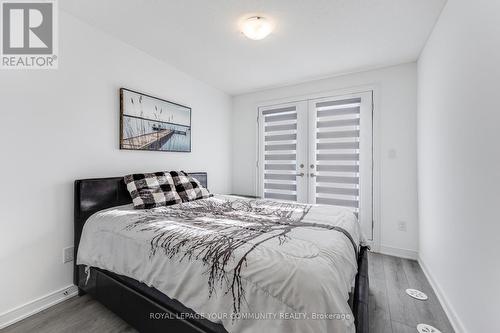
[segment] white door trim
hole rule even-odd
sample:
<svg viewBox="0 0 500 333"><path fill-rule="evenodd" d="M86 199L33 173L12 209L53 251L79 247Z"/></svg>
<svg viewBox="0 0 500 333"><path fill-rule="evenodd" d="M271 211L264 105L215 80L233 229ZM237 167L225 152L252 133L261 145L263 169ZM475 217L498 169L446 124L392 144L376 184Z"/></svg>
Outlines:
<svg viewBox="0 0 500 333"><path fill-rule="evenodd" d="M259 107L257 120L258 126L258 158L257 163L258 177L257 192L259 197L264 197L265 188L263 187L265 174L265 167L266 163L265 156L265 148L266 144L264 139L265 135L265 117L262 112L270 110L291 107L295 107L295 111L297 116L296 121L296 148L295 152L296 156L296 168L295 172L296 178L296 201L302 203L307 203L307 184L308 184L306 164L308 159L307 150L308 133L307 124L307 101L300 101L288 103L276 104L270 106L263 106Z"/></svg>
<svg viewBox="0 0 500 333"><path fill-rule="evenodd" d="M370 90L369 92L358 93L334 96L309 100L309 133L317 133L316 123L318 120L316 116L316 103L335 101L341 101L356 98L361 98L360 113L360 145L359 149L360 153L359 168L358 174L360 178L359 183L359 220L362 227L363 233L368 240L373 240L373 140L372 129L373 117L372 110L373 104L372 99L373 95ZM316 169L310 170L310 174L317 174L318 161L316 159L317 150L316 147L316 135L310 136L309 151L309 163L314 164ZM310 177L309 196L309 203L316 203L316 177Z"/></svg>
<svg viewBox="0 0 500 333"><path fill-rule="evenodd" d="M381 88L380 84L374 83L363 85L355 86L339 89L296 95L290 95L275 99L264 100L257 102L255 111L256 119L259 113L259 107L268 106L295 101L307 100L326 97L367 92L372 91L373 95L372 101L373 103L373 159L373 240L368 242L374 251L379 251L380 247L381 223L381 144L380 137L381 115L380 111L383 106L381 102L380 94ZM259 168L255 167L255 179L257 180L255 186L255 193L259 194ZM255 163L257 163L259 156L259 140L256 140L255 151ZM258 124L256 121L256 131L258 138L260 133Z"/></svg>

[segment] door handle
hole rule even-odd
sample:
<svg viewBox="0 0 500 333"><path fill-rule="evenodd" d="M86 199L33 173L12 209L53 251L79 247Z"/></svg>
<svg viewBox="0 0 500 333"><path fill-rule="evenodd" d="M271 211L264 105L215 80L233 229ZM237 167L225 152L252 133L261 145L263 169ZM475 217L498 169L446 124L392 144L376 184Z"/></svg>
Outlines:
<svg viewBox="0 0 500 333"><path fill-rule="evenodd" d="M310 177L315 177L317 176L313 173L310 173Z"/></svg>
<svg viewBox="0 0 500 333"><path fill-rule="evenodd" d="M303 177L305 175L302 171L301 173L297 173L296 176L301 177Z"/></svg>

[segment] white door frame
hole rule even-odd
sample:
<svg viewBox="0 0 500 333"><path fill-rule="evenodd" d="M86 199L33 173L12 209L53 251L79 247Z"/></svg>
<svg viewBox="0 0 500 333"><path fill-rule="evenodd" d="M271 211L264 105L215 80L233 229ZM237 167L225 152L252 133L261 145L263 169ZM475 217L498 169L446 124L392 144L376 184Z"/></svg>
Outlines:
<svg viewBox="0 0 500 333"><path fill-rule="evenodd" d="M266 117L260 113L263 111L270 110L276 108L285 108L291 106L295 106L297 115L297 127L296 152L297 160L296 173L297 171L296 184L297 202L307 203L307 168L306 168L308 159L307 146L307 121L303 121L307 116L307 101L298 101L289 103L275 104L268 106L260 106L258 109L258 116L257 120L258 126L258 152L257 167L258 173L257 192L259 197L264 197L264 187L261 185L264 184L265 149L264 135L260 135L264 132L265 121L261 118Z"/></svg>
<svg viewBox="0 0 500 333"><path fill-rule="evenodd" d="M290 102L307 100L335 96L353 94L367 92L372 92L373 114L373 129L372 133L373 159L373 171L372 175L373 179L373 226L372 239L367 241L374 251L379 251L380 247L381 223L381 146L380 138L381 111L381 101L380 94L381 88L379 84L368 84L366 85L356 86L348 88L298 95L283 96L277 99L263 100L260 102L256 103L256 131L258 139L255 145L255 152L256 170L255 178L257 181L255 185L255 193L259 194L260 180L258 163L260 155L260 136L261 130L259 127L258 116L260 107L269 106Z"/></svg>
<svg viewBox="0 0 500 333"><path fill-rule="evenodd" d="M362 227L363 233L368 239L373 240L373 175L373 142L372 127L373 117L372 110L373 104L372 99L373 95L371 91L368 92L356 93L309 100L308 114L309 118L308 122L309 126L309 159L308 164L314 165L313 169L309 168L309 175L317 174L318 161L316 159L317 150L316 147L316 136L314 135L317 131L316 125L317 121L316 112L316 103L337 100L341 101L353 98L361 97L360 116L360 152L369 152L369 154L360 154L359 166L360 168L358 173L360 178L359 188L360 192L359 201L359 220ZM316 203L316 177L309 176L309 203Z"/></svg>

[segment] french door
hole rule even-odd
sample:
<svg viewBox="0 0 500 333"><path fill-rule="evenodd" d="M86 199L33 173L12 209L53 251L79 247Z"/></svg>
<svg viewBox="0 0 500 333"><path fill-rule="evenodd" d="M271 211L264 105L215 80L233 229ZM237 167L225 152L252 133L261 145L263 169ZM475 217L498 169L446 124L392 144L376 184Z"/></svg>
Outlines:
<svg viewBox="0 0 500 333"><path fill-rule="evenodd" d="M334 205L351 208L358 217L364 233L368 238L372 238L372 100L372 92L307 100L260 107L258 116L259 128L259 195L264 198L287 200L305 203Z"/></svg>

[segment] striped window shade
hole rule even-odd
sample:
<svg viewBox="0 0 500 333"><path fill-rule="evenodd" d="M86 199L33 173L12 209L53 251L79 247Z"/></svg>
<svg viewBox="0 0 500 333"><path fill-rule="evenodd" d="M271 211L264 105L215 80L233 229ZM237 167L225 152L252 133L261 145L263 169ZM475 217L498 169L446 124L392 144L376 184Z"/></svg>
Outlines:
<svg viewBox="0 0 500 333"><path fill-rule="evenodd" d="M361 98L349 98L340 100L313 101L315 136L316 140L311 143L315 146L310 148L314 153L316 161L315 185L312 189L316 203L348 207L359 213L360 201L360 115Z"/></svg>
<svg viewBox="0 0 500 333"><path fill-rule="evenodd" d="M371 240L373 236L373 127L373 90L345 95L311 99L259 107L257 120L259 128L259 156L257 164L259 178L257 186L259 196L264 198L294 201L304 203L340 206L351 209L358 217L364 234Z"/></svg>
<svg viewBox="0 0 500 333"><path fill-rule="evenodd" d="M298 134L297 129L297 105L293 105L284 107L269 108L262 111L261 116L263 121L264 147L263 165L264 169L263 190L263 194L264 198L285 200L297 201L297 181L296 177L297 169L297 140Z"/></svg>

